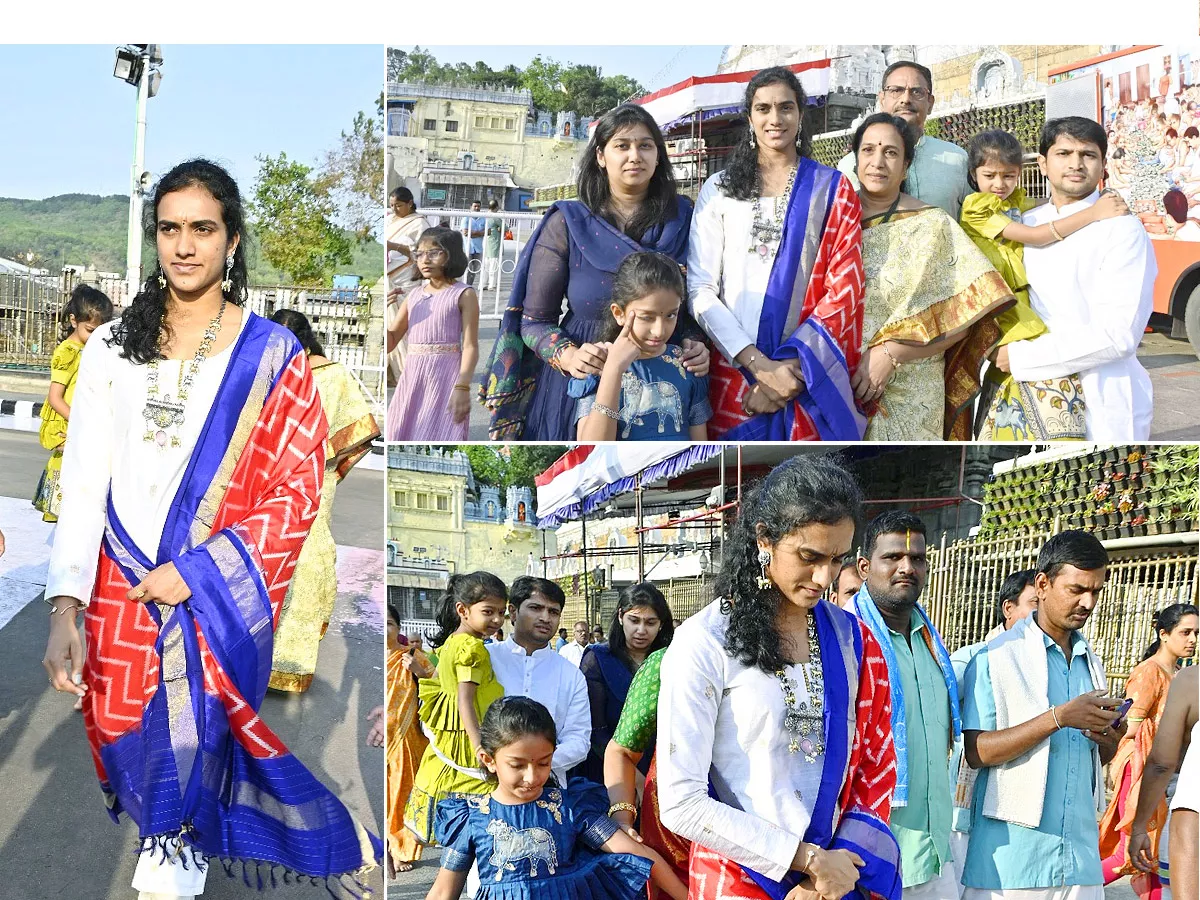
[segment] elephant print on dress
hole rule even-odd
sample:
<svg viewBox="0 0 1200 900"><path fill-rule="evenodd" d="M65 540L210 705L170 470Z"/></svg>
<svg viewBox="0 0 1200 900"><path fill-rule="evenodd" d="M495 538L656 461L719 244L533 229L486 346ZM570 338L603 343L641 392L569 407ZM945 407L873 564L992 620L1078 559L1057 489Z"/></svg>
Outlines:
<svg viewBox="0 0 1200 900"><path fill-rule="evenodd" d="M675 431L680 430L683 416L682 403L679 390L668 381L645 382L631 372L625 372L622 377L622 393L620 419L625 426L620 438L628 439L633 424L643 425L643 417L653 414L658 415L658 431L661 435L665 431L665 421L668 417L673 420Z"/></svg>
<svg viewBox="0 0 1200 900"><path fill-rule="evenodd" d="M495 880L500 881L505 870L516 872L515 861L530 860L530 877L538 877L537 860L545 862L548 874L553 875L558 865L556 844L549 831L536 827L519 830L500 820L491 820L487 826L487 832L494 837L494 848L489 863L497 868Z"/></svg>

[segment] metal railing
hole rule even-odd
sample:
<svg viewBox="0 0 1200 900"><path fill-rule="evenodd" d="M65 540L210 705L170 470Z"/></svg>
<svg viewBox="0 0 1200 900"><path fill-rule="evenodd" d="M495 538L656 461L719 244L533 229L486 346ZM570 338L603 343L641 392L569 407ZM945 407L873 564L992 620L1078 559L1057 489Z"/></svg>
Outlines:
<svg viewBox="0 0 1200 900"><path fill-rule="evenodd" d="M540 213L512 212L473 212L468 209L451 209L425 206L417 212L426 217L430 224L448 227L465 234L470 219L502 220L503 230L498 256L488 256L487 239L483 238L483 256L469 261L468 272L462 279L473 284L480 298L480 315L482 320L499 320L503 315L512 286L512 277L522 251L542 217ZM494 268L495 279L490 286L487 280L489 271ZM469 249L469 243L464 243L464 250Z"/></svg>
<svg viewBox="0 0 1200 900"><path fill-rule="evenodd" d="M344 365L360 385L377 418L383 419L385 400L382 315L375 315L370 288L343 289L255 286L249 289L248 308L268 319L277 309L296 309L308 317L329 358ZM69 269L59 276L0 275L0 364L47 368L55 348L63 340L64 308L74 286L82 279ZM103 278L89 282L110 296L119 311L128 298L125 281Z"/></svg>
<svg viewBox="0 0 1200 900"><path fill-rule="evenodd" d="M1151 638L1153 616L1158 610L1178 602L1197 602L1197 564L1200 549L1194 544L1111 550L1105 589L1084 633L1105 664L1111 690L1123 696L1126 680ZM1042 545L1055 532L1051 531L983 541L958 541L929 551L929 578L922 602L950 651L981 640L992 625L996 597L1004 577L1018 570L1033 568Z"/></svg>

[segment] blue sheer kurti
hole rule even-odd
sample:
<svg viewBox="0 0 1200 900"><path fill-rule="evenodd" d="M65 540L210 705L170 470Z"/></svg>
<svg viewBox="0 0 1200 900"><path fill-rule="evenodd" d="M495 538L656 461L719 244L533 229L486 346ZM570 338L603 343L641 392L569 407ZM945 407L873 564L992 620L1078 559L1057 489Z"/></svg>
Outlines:
<svg viewBox="0 0 1200 900"><path fill-rule="evenodd" d="M603 787L573 779L566 789L548 785L537 800L517 805L504 804L489 796L451 798L438 804L436 828L437 840L444 848L441 867L455 871L466 871L477 861L481 887L474 900L638 900L643 899L653 862L638 855L602 852L600 848L619 828L606 814L608 799Z"/></svg>

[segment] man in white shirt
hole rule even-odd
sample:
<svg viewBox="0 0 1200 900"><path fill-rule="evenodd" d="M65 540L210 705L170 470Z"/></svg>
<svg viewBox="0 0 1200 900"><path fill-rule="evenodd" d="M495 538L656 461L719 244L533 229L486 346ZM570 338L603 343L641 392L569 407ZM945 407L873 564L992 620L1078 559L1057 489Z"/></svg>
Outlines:
<svg viewBox="0 0 1200 900"><path fill-rule="evenodd" d="M591 713L585 678L576 665L556 653L549 645L556 633L565 599L562 589L552 581L534 576L521 576L513 582L509 597L509 615L513 633L506 640L487 645L494 671L506 694L524 696L542 703L550 712L558 731L558 742L553 758L553 771L561 784L566 784L566 771L584 761L589 750L591 737Z"/></svg>
<svg viewBox="0 0 1200 900"><path fill-rule="evenodd" d="M581 662L582 656L589 644L589 627L586 621L581 620L574 623L573 640L560 650L559 654L571 662L578 668Z"/></svg>
<svg viewBox="0 0 1200 900"><path fill-rule="evenodd" d="M1065 239L1041 248L1026 246L1024 256L1032 304L1050 332L1034 339L1010 343L998 352L996 364L1020 381L1030 382L1078 374L1083 388L1087 437L1091 441L1140 441L1149 439L1153 409L1151 380L1136 354L1153 307L1153 287L1157 269L1151 241L1139 220L1127 215L1098 221ZM1051 201L1026 213L1024 223L1030 226L1056 222L1095 203L1107 148L1106 134L1098 124L1081 116L1049 120L1043 128L1038 162L1051 187Z"/></svg>
<svg viewBox="0 0 1200 900"><path fill-rule="evenodd" d="M931 205L940 207L957 222L960 214L962 202L971 190L968 183L968 160L966 151L954 144L924 134L925 122L935 103L931 73L928 68L912 61L902 60L891 65L885 70L877 101L879 110L904 119L917 141L916 151L905 180L905 192ZM859 188L854 153L848 153L838 162L838 169L850 179L855 188Z"/></svg>

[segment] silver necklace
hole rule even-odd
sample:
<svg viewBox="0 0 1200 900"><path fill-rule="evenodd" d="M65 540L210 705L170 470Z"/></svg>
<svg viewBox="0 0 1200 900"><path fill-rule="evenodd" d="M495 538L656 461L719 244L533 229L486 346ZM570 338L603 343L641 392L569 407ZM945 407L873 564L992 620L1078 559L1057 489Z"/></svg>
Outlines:
<svg viewBox="0 0 1200 900"><path fill-rule="evenodd" d="M751 245L748 252L755 253L764 261L769 258L771 251L771 244L779 244L782 234L784 217L798 168L798 164L791 169L785 190L782 195L773 198L772 218L769 220L764 217L761 201L761 173L756 171L753 194L753 219L751 227Z"/></svg>
<svg viewBox="0 0 1200 900"><path fill-rule="evenodd" d="M186 374L187 361L180 361L180 379L175 400L168 393L159 400L159 367L157 358L147 362L147 399L142 414L148 426L143 441L156 444L164 450L169 443L172 448L179 448L182 443L177 433L171 433L171 429L181 428L185 420L184 410L190 388L202 362L206 359L221 328L221 321L227 301L223 296L218 312L206 329L201 342Z"/></svg>
<svg viewBox="0 0 1200 900"><path fill-rule="evenodd" d="M816 637L814 613L810 612L808 620L808 633L809 661L807 669L802 663L798 666L808 694L808 699L798 704L795 692L795 681L788 678L783 668L775 673L781 684L785 701L784 727L790 736L788 748L790 753L802 752L807 763L814 763L825 751L823 715L824 683L819 644Z"/></svg>

